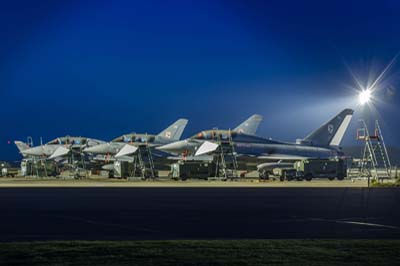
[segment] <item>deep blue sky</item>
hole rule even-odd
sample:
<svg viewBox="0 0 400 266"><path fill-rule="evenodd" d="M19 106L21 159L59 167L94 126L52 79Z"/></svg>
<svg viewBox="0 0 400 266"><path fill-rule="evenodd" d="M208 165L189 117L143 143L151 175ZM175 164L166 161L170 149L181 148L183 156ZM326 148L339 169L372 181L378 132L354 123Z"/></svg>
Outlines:
<svg viewBox="0 0 400 266"><path fill-rule="evenodd" d="M368 74L375 75L400 51L400 4L396 1L269 1L104 1L17 1L1 1L0 9L0 88L2 124L0 131L0 159L19 159L16 147L6 142L32 136L37 145L40 135L46 141L61 135L82 135L108 140L129 131L156 133L181 116L190 120L184 136L189 136L202 129L215 127L226 128L233 127L251 114L258 113L264 115L265 119L259 134L285 140L292 140L304 136L320 124L345 107L355 108L356 93L351 87L355 85L345 64L366 81ZM381 114L388 143L398 146L399 113L398 73L400 62L393 66L385 82L378 91L376 108ZM347 144L354 144L354 128L345 139Z"/></svg>

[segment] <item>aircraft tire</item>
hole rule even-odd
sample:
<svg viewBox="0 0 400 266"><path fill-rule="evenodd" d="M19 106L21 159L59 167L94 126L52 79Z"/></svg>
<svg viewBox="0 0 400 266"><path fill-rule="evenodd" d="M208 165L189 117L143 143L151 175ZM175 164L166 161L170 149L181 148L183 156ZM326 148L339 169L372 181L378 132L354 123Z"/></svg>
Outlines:
<svg viewBox="0 0 400 266"><path fill-rule="evenodd" d="M305 177L306 182L307 181L311 181L313 177L311 174L307 174Z"/></svg>
<svg viewBox="0 0 400 266"><path fill-rule="evenodd" d="M269 180L269 176L267 172L265 171L260 171L259 174L259 178L263 180Z"/></svg>
<svg viewBox="0 0 400 266"><path fill-rule="evenodd" d="M337 179L341 181L344 180L344 175L343 174L339 174L337 177Z"/></svg>
<svg viewBox="0 0 400 266"><path fill-rule="evenodd" d="M182 181L186 181L188 178L186 174L182 174L180 178Z"/></svg>

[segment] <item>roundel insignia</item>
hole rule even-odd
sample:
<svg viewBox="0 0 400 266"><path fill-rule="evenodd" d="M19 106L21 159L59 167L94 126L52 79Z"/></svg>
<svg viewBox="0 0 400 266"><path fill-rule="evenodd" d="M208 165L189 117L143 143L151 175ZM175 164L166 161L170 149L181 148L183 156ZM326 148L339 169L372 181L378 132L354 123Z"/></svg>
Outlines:
<svg viewBox="0 0 400 266"><path fill-rule="evenodd" d="M334 126L331 124L328 125L328 130L329 134L332 134L334 129Z"/></svg>
<svg viewBox="0 0 400 266"><path fill-rule="evenodd" d="M166 138L171 138L171 132L169 131L168 130L165 134Z"/></svg>

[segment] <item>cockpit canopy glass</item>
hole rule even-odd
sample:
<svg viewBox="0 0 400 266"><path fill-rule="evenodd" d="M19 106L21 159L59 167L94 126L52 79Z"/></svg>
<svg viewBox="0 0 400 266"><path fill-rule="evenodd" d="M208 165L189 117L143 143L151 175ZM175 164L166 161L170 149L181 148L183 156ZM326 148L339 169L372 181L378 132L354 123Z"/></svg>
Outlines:
<svg viewBox="0 0 400 266"><path fill-rule="evenodd" d="M61 138L57 138L47 143L49 145L57 145L55 144L64 145L70 145L68 144L75 145L82 145L86 144L86 140L85 138L73 137L59 137Z"/></svg>
<svg viewBox="0 0 400 266"><path fill-rule="evenodd" d="M192 139L205 140L229 140L229 136L231 135L232 137L235 136L236 133L228 130L206 130L208 131L203 131L191 137Z"/></svg>
<svg viewBox="0 0 400 266"><path fill-rule="evenodd" d="M154 142L155 137L151 135L133 134L127 134L122 136L121 136L112 140L112 142L116 142L133 143L141 143Z"/></svg>

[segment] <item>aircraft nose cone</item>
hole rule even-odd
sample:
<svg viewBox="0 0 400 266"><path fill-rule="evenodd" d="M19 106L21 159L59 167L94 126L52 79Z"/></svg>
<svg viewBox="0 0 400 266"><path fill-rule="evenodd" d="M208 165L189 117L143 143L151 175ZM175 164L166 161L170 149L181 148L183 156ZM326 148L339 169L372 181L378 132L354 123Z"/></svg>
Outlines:
<svg viewBox="0 0 400 266"><path fill-rule="evenodd" d="M41 147L36 147L28 149L27 149L20 152L24 155L35 156L40 156L44 153L43 152Z"/></svg>
<svg viewBox="0 0 400 266"><path fill-rule="evenodd" d="M161 146L157 147L156 149L167 152L178 153L182 152L186 149L186 145L185 141L178 141L176 142L171 143Z"/></svg>
<svg viewBox="0 0 400 266"><path fill-rule="evenodd" d="M83 152L88 153L99 154L108 153L108 143L105 143L97 145L90 147L88 147L83 150Z"/></svg>
<svg viewBox="0 0 400 266"><path fill-rule="evenodd" d="M114 170L114 164L105 164L107 165L103 165L102 168L104 170L108 170L109 171Z"/></svg>
<svg viewBox="0 0 400 266"><path fill-rule="evenodd" d="M183 141L178 141L171 143L158 147L156 148L159 150L172 153L182 153L186 151L191 151L193 147L192 147L191 143L186 140L181 140Z"/></svg>

